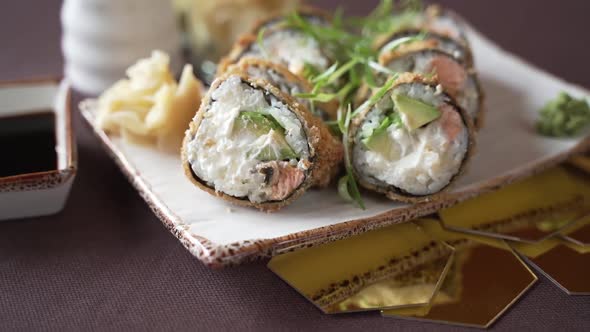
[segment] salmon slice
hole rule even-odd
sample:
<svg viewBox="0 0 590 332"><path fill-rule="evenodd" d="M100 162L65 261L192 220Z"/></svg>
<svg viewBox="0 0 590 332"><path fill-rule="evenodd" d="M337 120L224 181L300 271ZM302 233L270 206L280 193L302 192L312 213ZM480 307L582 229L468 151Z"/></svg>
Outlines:
<svg viewBox="0 0 590 332"><path fill-rule="evenodd" d="M270 161L272 162L261 163L257 168L259 172L265 175L265 181L270 188L269 199L277 201L283 200L290 196L292 192L298 188L303 182L305 178L304 172L296 167L290 165L290 163L285 161Z"/></svg>
<svg viewBox="0 0 590 332"><path fill-rule="evenodd" d="M460 132L462 128L462 120L459 114L450 104L444 104L439 107L439 109L441 112L441 116L440 121L444 132L451 141L455 139Z"/></svg>
<svg viewBox="0 0 590 332"><path fill-rule="evenodd" d="M462 66L457 62L446 56L438 56L431 60L429 71L434 71L437 75L438 79L444 90L454 97L456 97L464 89L467 78L467 73L463 66Z"/></svg>

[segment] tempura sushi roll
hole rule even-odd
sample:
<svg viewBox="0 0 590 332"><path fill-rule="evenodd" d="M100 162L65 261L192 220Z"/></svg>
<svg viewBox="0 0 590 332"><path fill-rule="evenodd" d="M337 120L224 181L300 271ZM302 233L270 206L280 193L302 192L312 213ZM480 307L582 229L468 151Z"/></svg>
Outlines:
<svg viewBox="0 0 590 332"><path fill-rule="evenodd" d="M312 24L317 25L328 26L331 22L331 17L329 13L319 8L314 7L309 5L302 5L295 10L298 16ZM257 23L251 31L253 34L257 34L261 29L271 29L276 28L281 29L285 27L286 23L286 15L276 15L268 17L257 22Z"/></svg>
<svg viewBox="0 0 590 332"><path fill-rule="evenodd" d="M415 49L404 49L391 52L385 55L380 58L380 63L395 72L411 72L427 76L432 74L436 74L437 80L442 86L445 92L452 96L462 108L466 111L478 128L482 127L483 119L482 109L483 105L483 94L477 77L473 69L467 67L465 63L460 62L452 56L447 53L435 48L423 47L418 47Z"/></svg>
<svg viewBox="0 0 590 332"><path fill-rule="evenodd" d="M271 61L250 57L241 59L236 65L230 66L227 73L245 73L251 78L262 79L278 88L283 92L293 97L315 115L324 120L332 120L336 118L336 114L338 107L338 101L334 101L326 103L312 103L309 99L297 98L296 95L302 93L308 93L312 91L312 87L308 80L292 73L284 66Z"/></svg>
<svg viewBox="0 0 590 332"><path fill-rule="evenodd" d="M429 5L426 9L419 22L420 27L449 37L468 45L468 40L466 36L466 26L462 18L454 12L447 9L444 9L438 5Z"/></svg>
<svg viewBox="0 0 590 332"><path fill-rule="evenodd" d="M393 31L393 33L408 29L414 29L425 30L449 37L465 45L468 45L468 41L466 35L466 26L463 19L455 13L447 9L444 9L438 5L429 5L424 11L416 13L411 11L408 11L400 17L400 23L397 31Z"/></svg>
<svg viewBox="0 0 590 332"><path fill-rule="evenodd" d="M283 65L296 75L302 75L307 66L312 67L314 71L321 72L330 67L334 62L333 58L320 42L309 34L289 25L287 17L281 16L271 18L261 22L249 33L241 37L236 43L228 56L221 61L218 70L218 74L224 73L230 65L236 63L242 58L251 57L269 60ZM307 10L298 11L299 16L308 23L314 25L328 25L329 21L326 15L321 11Z"/></svg>
<svg viewBox="0 0 590 332"><path fill-rule="evenodd" d="M354 172L359 182L364 188L384 194L392 200L410 202L419 202L431 200L453 182L464 168L474 146L473 126L469 117L435 81L425 79L418 75L406 73L401 75L390 90L372 107L368 108L354 118L349 134L350 152Z"/></svg>
<svg viewBox="0 0 590 332"><path fill-rule="evenodd" d="M229 73L215 80L204 99L185 136L182 151L182 160L186 175L195 185L211 194L238 205L255 207L265 211L275 211L287 205L304 193L310 186L326 186L337 172L343 156L342 144L332 136L321 120L310 113L295 100L265 80L249 78L246 74Z"/></svg>
<svg viewBox="0 0 590 332"><path fill-rule="evenodd" d="M448 36L434 31L415 29L405 29L397 32L381 40L377 46L378 53L380 58L386 58L394 46L398 50L417 48L430 48L439 50L447 53L454 57L459 62L464 64L468 67L473 67L473 60L471 50L467 45ZM404 43L400 45L399 40L415 38L416 40Z"/></svg>

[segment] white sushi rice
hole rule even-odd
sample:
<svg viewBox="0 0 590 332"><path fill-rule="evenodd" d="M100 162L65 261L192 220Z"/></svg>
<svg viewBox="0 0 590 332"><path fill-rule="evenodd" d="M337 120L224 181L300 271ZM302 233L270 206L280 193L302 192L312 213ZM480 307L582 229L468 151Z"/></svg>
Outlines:
<svg viewBox="0 0 590 332"><path fill-rule="evenodd" d="M448 36L457 40L465 40L465 33L459 23L453 18L445 15L441 15L434 18L429 19L426 23L426 25L429 29Z"/></svg>
<svg viewBox="0 0 590 332"><path fill-rule="evenodd" d="M266 200L269 188L265 188L264 175L256 171L256 167L260 162L252 151L260 150L266 145L273 147L272 135L268 134L259 137L245 130L234 130L234 121L241 111L254 111L272 115L285 129L285 139L294 151L302 158L307 158L309 154L309 149L301 123L294 113L290 111L286 105L272 96L270 105L265 97L264 92L242 82L240 76L234 75L225 80L211 94L211 103L205 114L193 140L187 144L187 154L188 160L195 174L218 192L223 192L234 197L248 197L251 202L261 202Z"/></svg>
<svg viewBox="0 0 590 332"><path fill-rule="evenodd" d="M305 63L311 65L321 71L326 70L331 61L322 53L320 45L315 39L301 32L292 30L280 30L267 34L262 42L262 49L258 43L252 44L251 49L242 55L242 57L252 56L265 59L285 65L292 72L296 74L300 74L304 71Z"/></svg>
<svg viewBox="0 0 590 332"><path fill-rule="evenodd" d="M394 105L389 94L369 112L355 138L355 144L353 150L353 164L360 176L367 182L383 186L383 184L392 185L414 195L425 195L438 192L448 185L454 175L458 173L468 148L468 131L461 121L461 129L455 139L451 141L443 129L442 117L421 128L415 130L411 132L405 127L398 128L394 125L390 126L386 133L391 143L391 150L386 154L370 150L361 142L363 133L370 132L379 125L385 114L384 112L391 109ZM438 108L445 103L445 97L440 93L440 89L414 83L401 85L395 89L393 93L400 93L432 105Z"/></svg>
<svg viewBox="0 0 590 332"><path fill-rule="evenodd" d="M442 56L438 54L429 52L414 52L394 60L387 64L387 67L397 72L412 72L425 75L430 74L431 64L435 57ZM479 112L479 90L473 75L466 73L467 76L464 89L455 97L458 104L474 119L476 119Z"/></svg>
<svg viewBox="0 0 590 332"><path fill-rule="evenodd" d="M295 98L300 104L304 106L315 115L322 118L327 117L326 113L319 107L312 107L312 104L309 99L295 97L298 94L303 93L306 91L304 87L293 81L289 81L282 75L278 72L270 68L261 67L254 65L250 65L247 69L248 77L266 80L269 83L278 88L283 92Z"/></svg>
<svg viewBox="0 0 590 332"><path fill-rule="evenodd" d="M250 65L247 69L248 76L254 78L259 78L265 80L282 91L292 96L303 92L302 87L292 82L287 81L283 76L274 70L267 68L261 67L254 65Z"/></svg>

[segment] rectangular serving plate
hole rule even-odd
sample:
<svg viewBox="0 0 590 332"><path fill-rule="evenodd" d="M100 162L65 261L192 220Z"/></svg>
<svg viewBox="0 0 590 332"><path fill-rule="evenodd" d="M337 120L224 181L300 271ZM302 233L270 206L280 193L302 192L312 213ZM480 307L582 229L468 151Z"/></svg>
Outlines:
<svg viewBox="0 0 590 332"><path fill-rule="evenodd" d="M117 137L110 137L95 125L93 109L82 109L83 116L122 170L154 212L191 253L208 266L219 267L237 264L263 257L267 257L344 238L374 229L424 216L467 199L499 188L520 179L534 174L565 160L572 155L589 150L590 138L586 136L570 139L557 139L540 136L535 132L534 125L540 107L563 90L577 97L588 96L587 91L533 67L498 47L471 27L467 32L474 51L476 65L486 96L485 126L478 134L477 152L467 172L444 198L434 201L412 205L393 202L371 194L363 194L367 209L361 210L342 201L334 188L319 191L311 190L287 208L277 213L269 214L230 205L197 189L185 177L182 170L179 155L164 153L149 147L130 144Z"/></svg>
<svg viewBox="0 0 590 332"><path fill-rule="evenodd" d="M0 117L28 115L33 114L41 110L50 110L55 116L55 126L57 162L56 169L40 172L20 174L11 176L0 177L0 220L15 219L55 214L63 209L77 170L77 157L71 118L71 91L67 84L60 84L58 79L41 79L39 80L32 80L0 82ZM7 159L12 156L2 156Z"/></svg>

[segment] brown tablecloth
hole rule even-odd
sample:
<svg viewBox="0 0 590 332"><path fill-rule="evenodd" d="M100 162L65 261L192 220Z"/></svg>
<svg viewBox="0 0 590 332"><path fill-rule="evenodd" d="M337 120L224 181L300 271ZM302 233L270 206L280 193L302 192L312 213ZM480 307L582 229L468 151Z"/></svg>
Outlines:
<svg viewBox="0 0 590 332"><path fill-rule="evenodd" d="M189 254L150 211L82 123L80 116L75 116L79 154L79 173L64 212L52 217L0 222L0 330L165 329L174 330L283 329L427 330L435 328L452 329L456 327L383 318L374 313L331 316L325 315L265 268L265 262L217 271L209 270ZM550 1L497 1L440 1L460 12L485 34L506 48L548 71L584 86L590 86L588 63L590 48L588 21L590 2L586 0ZM0 6L0 80L56 75L62 72L59 15L60 0L3 0ZM542 276L541 281L493 326L497 329L524 330L590 330L590 297L570 297ZM327 8L341 2L353 12L365 12L375 4L376 0L350 1L317 1Z"/></svg>

